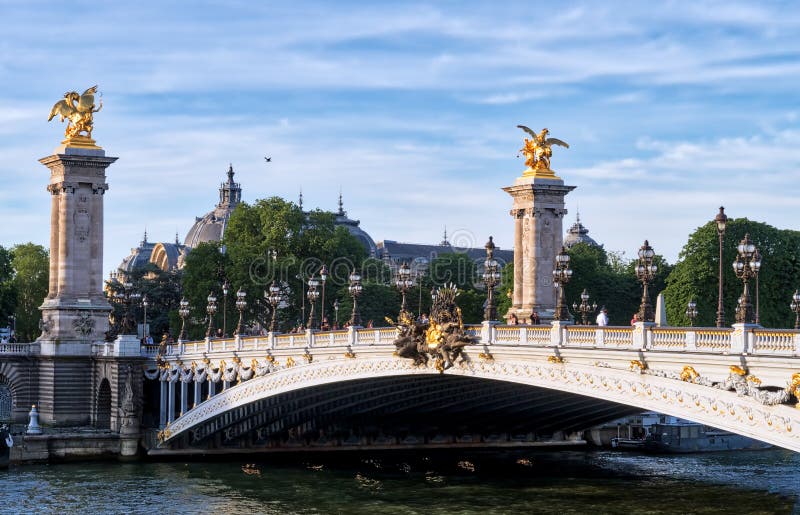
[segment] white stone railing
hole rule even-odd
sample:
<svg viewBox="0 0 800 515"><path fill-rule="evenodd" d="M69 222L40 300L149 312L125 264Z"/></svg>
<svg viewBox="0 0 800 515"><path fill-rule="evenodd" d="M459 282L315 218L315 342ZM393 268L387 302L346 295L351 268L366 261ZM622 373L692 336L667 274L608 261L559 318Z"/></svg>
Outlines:
<svg viewBox="0 0 800 515"><path fill-rule="evenodd" d="M771 329L737 324L734 328L695 328L661 327L639 323L635 327L621 326L583 326L554 322L550 325L529 326L489 324L464 326L466 332L479 338L482 345L511 346L532 346L677 352L695 352L719 354L742 354L792 356L800 356L800 330ZM262 351L299 348L304 349L331 347L349 348L355 346L391 345L398 335L394 327L375 328L349 328L345 330L283 334L272 334L176 343L167 347L167 356L190 354L226 354L243 351ZM7 344L0 347L0 354L22 353L26 344ZM158 352L158 346L142 346L141 356L153 358ZM99 346L95 352L103 353Z"/></svg>
<svg viewBox="0 0 800 515"><path fill-rule="evenodd" d="M29 355L33 352L33 348L34 344L26 343L2 343L0 346L0 354L5 355Z"/></svg>

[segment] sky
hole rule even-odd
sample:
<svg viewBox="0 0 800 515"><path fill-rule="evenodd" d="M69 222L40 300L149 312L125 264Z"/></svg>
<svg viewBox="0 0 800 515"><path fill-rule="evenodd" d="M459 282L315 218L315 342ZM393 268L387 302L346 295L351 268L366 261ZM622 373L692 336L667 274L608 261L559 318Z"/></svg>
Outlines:
<svg viewBox="0 0 800 515"><path fill-rule="evenodd" d="M348 211L375 240L439 243L445 225L453 245L482 246L491 234L499 248L512 247L511 198L500 189L522 174L524 158L517 155L525 135L516 125L550 129L551 135L570 143L570 149L555 148L551 167L575 190L567 196L566 229L578 213L595 240L632 258L644 239L673 263L691 232L713 218L721 204L729 214L797 230L800 211L800 7L794 2L365 2L279 2L225 1L49 2L0 0L0 175L4 184L0 192L0 245L49 242L48 171L37 160L52 153L63 137L64 126L46 119L51 106L67 92L98 84L105 108L95 116L94 138L117 162L108 168L109 191L105 194L105 272L115 268L147 231L150 241L182 240L196 217L212 210L230 162L248 202L275 195L294 200L302 187L306 208L335 209L340 188Z"/></svg>

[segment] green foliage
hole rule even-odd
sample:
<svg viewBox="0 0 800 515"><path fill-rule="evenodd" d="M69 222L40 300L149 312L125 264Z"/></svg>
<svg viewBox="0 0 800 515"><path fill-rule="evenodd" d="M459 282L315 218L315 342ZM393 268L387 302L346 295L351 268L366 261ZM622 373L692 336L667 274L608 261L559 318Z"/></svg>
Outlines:
<svg viewBox="0 0 800 515"><path fill-rule="evenodd" d="M589 304L597 303L598 309L604 305L608 310L610 325L628 325L633 314L638 311L641 301L642 287L635 274L636 260L626 260L620 253L608 253L601 247L578 243L569 250L570 266L573 271L572 280L565 286L565 300L574 317L579 320L579 314L572 308L573 304L581 304L580 294L585 288L590 295ZM656 295L664 289L665 280L672 268L661 255L655 255L654 260L659 269L649 288L652 303L655 307ZM590 318L590 323L594 323L595 313Z"/></svg>
<svg viewBox="0 0 800 515"><path fill-rule="evenodd" d="M791 230L781 230L766 224L743 219L729 219L724 237L722 262L723 278L723 297L726 325L734 323L737 300L742 291L742 283L734 274L732 264L737 254L736 247L747 232L762 256L762 266L759 276L759 297L760 323L766 327L793 327L794 317L788 307L793 293L800 283L800 232ZM672 325L688 325L689 321L685 314L687 303L693 299L697 302L698 315L696 326L715 326L718 296L719 262L719 243L716 226L712 221L696 229L681 252L679 259L668 279L665 293L668 319ZM753 283L751 289L754 305L756 288Z"/></svg>
<svg viewBox="0 0 800 515"><path fill-rule="evenodd" d="M13 280L14 270L13 272L12 255L12 251L0 246L0 326L4 327L9 322L9 317L15 314L17 302L17 295L16 286Z"/></svg>
<svg viewBox="0 0 800 515"><path fill-rule="evenodd" d="M44 247L31 243L14 246L11 252L12 256L11 262L14 270L14 276L12 280L12 286L16 293L16 324L17 340L25 342L34 341L40 333L39 326L41 315L39 308L48 292L49 284L49 253Z"/></svg>
<svg viewBox="0 0 800 515"><path fill-rule="evenodd" d="M182 277L183 296L188 300L191 313L187 323L187 330L191 339L196 339L204 337L207 321L206 306L209 293L214 292L221 306L222 300L220 289L221 285L221 271L225 269L227 261L226 256L220 252L220 245L215 242L203 242L196 247L187 255ZM221 320L217 326L221 326Z"/></svg>
<svg viewBox="0 0 800 515"><path fill-rule="evenodd" d="M496 289L497 308L498 318L500 320L504 320L505 315L511 307L513 303L514 273L514 263L510 262L502 268L500 285Z"/></svg>
<svg viewBox="0 0 800 515"><path fill-rule="evenodd" d="M429 279L434 286L440 286L447 283L454 283L462 291L456 302L461 309L464 323L480 323L483 319L486 296L485 287L478 272L478 264L465 253L446 253L441 254L431 261L429 272ZM499 310L497 314L502 314Z"/></svg>
<svg viewBox="0 0 800 515"><path fill-rule="evenodd" d="M258 200L253 204L240 203L232 214L224 235L224 256L219 246L198 246L187 257L183 281L185 293L198 319L205 318L206 297L211 290L217 295L220 312L217 316L217 327L222 326L223 297L220 284L227 278L231 286L228 310L228 332L232 334L239 314L235 307L235 292L240 288L246 292L247 307L244 313L244 327L268 326L271 319L271 308L263 295L273 281L281 287L285 300L279 309L277 318L279 329L283 331L306 323L310 310L309 302L306 297L308 280L313 274L319 279L320 269L324 263L330 271L325 286L324 311L328 319L332 319L335 294L348 284L348 277L354 267L359 268L368 256L362 245L346 228L334 226L335 216L331 213L318 210L305 214L297 205L277 197ZM323 311L322 284L315 308L318 321ZM205 332L194 328L194 334Z"/></svg>

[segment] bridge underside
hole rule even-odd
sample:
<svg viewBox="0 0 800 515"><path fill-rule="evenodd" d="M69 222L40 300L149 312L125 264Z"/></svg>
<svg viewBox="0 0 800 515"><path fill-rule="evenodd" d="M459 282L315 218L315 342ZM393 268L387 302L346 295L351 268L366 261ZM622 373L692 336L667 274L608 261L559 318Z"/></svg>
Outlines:
<svg viewBox="0 0 800 515"><path fill-rule="evenodd" d="M555 390L508 382L452 375L413 375L351 380L294 390L259 400L227 411L202 423L170 443L170 450L258 449L275 450L302 447L319 448L386 447L418 445L466 446L495 445L522 445L563 442L581 438L575 433L601 423L643 411L639 408Z"/></svg>

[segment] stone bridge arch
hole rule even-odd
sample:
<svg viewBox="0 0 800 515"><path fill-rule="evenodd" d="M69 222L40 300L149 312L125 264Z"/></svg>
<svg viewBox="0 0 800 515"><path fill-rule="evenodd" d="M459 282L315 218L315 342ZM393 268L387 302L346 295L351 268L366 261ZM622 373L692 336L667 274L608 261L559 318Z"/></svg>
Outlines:
<svg viewBox="0 0 800 515"><path fill-rule="evenodd" d="M569 394L576 398L593 401L600 404L576 404L574 410L598 410L593 420L598 420L602 411L611 420L632 411L652 410L709 425L800 452L800 410L786 405L766 406L749 397L740 397L734 392L630 370L574 363L510 360L500 358L468 362L446 371L445 376L455 376L489 382L502 382ZM331 388L347 382L395 377L439 376L439 372L432 367L415 367L407 360L389 357L369 357L354 359L322 360L281 369L243 382L221 392L183 414L164 433L164 445L177 441L181 436L206 426L216 430L231 427L241 420L258 418L259 402L291 392L297 392L326 385ZM573 419L580 416L577 412L568 413L564 413ZM601 404L613 407L597 408ZM257 423L267 423L262 417Z"/></svg>

